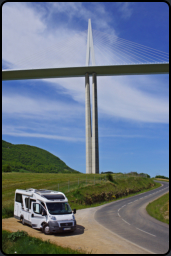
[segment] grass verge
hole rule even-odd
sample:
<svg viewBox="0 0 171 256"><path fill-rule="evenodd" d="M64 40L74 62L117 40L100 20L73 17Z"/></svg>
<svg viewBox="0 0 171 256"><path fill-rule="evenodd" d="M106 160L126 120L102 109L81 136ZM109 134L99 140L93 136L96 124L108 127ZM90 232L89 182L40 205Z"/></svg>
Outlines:
<svg viewBox="0 0 171 256"><path fill-rule="evenodd" d="M158 178L154 178L154 180L162 181L169 182L169 179L164 179Z"/></svg>
<svg viewBox="0 0 171 256"><path fill-rule="evenodd" d="M169 224L169 193L167 193L167 194L148 204L147 208L146 209L149 215L150 215L158 220L163 222Z"/></svg>
<svg viewBox="0 0 171 256"><path fill-rule="evenodd" d="M6 254L85 254L87 253L81 250L73 250L69 248L65 248L53 244L48 241L44 241L40 239L28 236L27 232L23 231L19 231L11 233L7 231L3 230L2 231L2 251Z"/></svg>

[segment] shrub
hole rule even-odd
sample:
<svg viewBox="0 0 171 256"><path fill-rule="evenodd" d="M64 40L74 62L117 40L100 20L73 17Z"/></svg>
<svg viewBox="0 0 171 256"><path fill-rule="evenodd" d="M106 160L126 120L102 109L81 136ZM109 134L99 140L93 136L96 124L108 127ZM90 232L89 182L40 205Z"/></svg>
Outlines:
<svg viewBox="0 0 171 256"><path fill-rule="evenodd" d="M145 173L140 173L139 175L143 177L151 178L150 175L149 175Z"/></svg>
<svg viewBox="0 0 171 256"><path fill-rule="evenodd" d="M111 171L107 172L101 172L101 174L107 174L110 173L108 174L113 174L113 172L109 172Z"/></svg>
<svg viewBox="0 0 171 256"><path fill-rule="evenodd" d="M107 175L107 179L112 182L114 181L113 178L113 177L109 172Z"/></svg>
<svg viewBox="0 0 171 256"><path fill-rule="evenodd" d="M82 200L85 198L84 197L81 193L79 189L76 189L73 193L74 197L79 200L83 199Z"/></svg>
<svg viewBox="0 0 171 256"><path fill-rule="evenodd" d="M24 231L16 231L18 232L14 232L8 235L8 239L12 241L15 241L19 238L28 236L28 233Z"/></svg>
<svg viewBox="0 0 171 256"><path fill-rule="evenodd" d="M168 177L160 175L156 175L155 178L156 178L169 179Z"/></svg>
<svg viewBox="0 0 171 256"><path fill-rule="evenodd" d="M12 171L10 165L8 164L4 165L3 164L2 171L5 172L11 172Z"/></svg>

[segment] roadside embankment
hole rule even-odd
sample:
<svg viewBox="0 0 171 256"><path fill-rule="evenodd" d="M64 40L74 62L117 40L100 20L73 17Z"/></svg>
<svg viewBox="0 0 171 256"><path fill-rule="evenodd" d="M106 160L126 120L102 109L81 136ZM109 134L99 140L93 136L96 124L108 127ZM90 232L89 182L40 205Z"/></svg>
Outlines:
<svg viewBox="0 0 171 256"><path fill-rule="evenodd" d="M126 196L133 195L137 193L144 192L150 189L153 189L158 187L162 185L153 181L152 179L136 177L128 177L130 178L113 180L113 182L108 181L106 184L99 184L91 185L84 187L80 187L75 190L66 193L66 195L70 203L72 209L74 208L79 209L83 209L88 207L92 207L96 206L112 201L122 198Z"/></svg>

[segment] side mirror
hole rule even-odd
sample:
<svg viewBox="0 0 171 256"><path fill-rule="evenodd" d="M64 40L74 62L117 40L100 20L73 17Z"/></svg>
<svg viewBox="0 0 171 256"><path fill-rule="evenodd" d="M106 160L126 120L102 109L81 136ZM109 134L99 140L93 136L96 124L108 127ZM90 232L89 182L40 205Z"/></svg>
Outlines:
<svg viewBox="0 0 171 256"><path fill-rule="evenodd" d="M76 209L73 209L73 213L76 214Z"/></svg>
<svg viewBox="0 0 171 256"><path fill-rule="evenodd" d="M42 212L42 216L46 216L47 214L47 213L44 209Z"/></svg>

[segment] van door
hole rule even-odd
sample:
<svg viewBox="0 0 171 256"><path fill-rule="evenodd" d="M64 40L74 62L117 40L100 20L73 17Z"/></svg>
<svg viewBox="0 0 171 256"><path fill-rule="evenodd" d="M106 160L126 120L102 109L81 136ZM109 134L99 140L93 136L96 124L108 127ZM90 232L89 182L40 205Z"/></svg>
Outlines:
<svg viewBox="0 0 171 256"><path fill-rule="evenodd" d="M25 208L24 206L25 210L24 208L24 218L27 224L29 220L29 197L27 196L23 196L24 204Z"/></svg>
<svg viewBox="0 0 171 256"><path fill-rule="evenodd" d="M32 202L31 205L31 221L30 219L33 228L41 228L41 224L42 222L46 222L47 218L47 216L43 216L42 214L43 210L46 211L41 204Z"/></svg>
<svg viewBox="0 0 171 256"><path fill-rule="evenodd" d="M17 215L15 216L19 217L19 203L15 202L15 206L14 215Z"/></svg>
<svg viewBox="0 0 171 256"><path fill-rule="evenodd" d="M14 211L14 215L18 217L20 217L22 205L22 194L16 193L15 196Z"/></svg>
<svg viewBox="0 0 171 256"><path fill-rule="evenodd" d="M29 212L28 219L31 223L31 213L32 215L31 210L31 204L32 202L36 202L36 200L35 199L31 199L30 197L29 202Z"/></svg>

